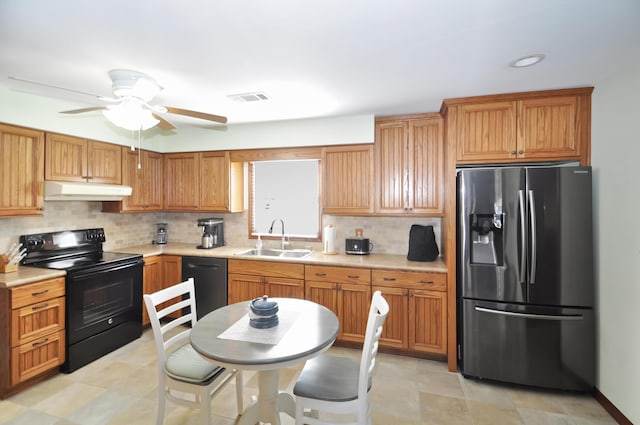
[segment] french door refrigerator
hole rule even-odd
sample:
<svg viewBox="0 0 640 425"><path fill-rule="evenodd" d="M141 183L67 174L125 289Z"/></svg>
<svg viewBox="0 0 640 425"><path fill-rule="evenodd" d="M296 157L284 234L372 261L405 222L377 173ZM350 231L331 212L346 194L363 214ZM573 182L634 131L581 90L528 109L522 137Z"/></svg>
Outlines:
<svg viewBox="0 0 640 425"><path fill-rule="evenodd" d="M570 166L544 167L525 167L460 168L457 175L458 193L458 359L461 372L465 376L550 388L585 391L593 389L595 372L595 341L592 227L591 167Z"/></svg>

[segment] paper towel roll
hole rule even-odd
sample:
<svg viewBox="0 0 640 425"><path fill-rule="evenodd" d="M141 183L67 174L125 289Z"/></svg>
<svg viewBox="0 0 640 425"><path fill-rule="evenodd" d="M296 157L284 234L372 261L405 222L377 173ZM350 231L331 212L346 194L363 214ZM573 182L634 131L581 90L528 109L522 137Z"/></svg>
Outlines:
<svg viewBox="0 0 640 425"><path fill-rule="evenodd" d="M323 253L328 254L336 254L336 247L335 243L336 239L336 228L332 225L327 225L323 230Z"/></svg>

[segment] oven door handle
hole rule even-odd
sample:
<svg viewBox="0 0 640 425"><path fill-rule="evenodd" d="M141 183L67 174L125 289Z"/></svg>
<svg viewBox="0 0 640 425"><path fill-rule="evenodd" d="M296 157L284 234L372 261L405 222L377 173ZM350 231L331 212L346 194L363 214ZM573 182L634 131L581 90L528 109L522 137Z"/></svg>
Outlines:
<svg viewBox="0 0 640 425"><path fill-rule="evenodd" d="M107 272L112 272L121 270L144 264L142 260L134 262L129 262L125 264L113 265L105 265L98 267L80 271L72 273L73 278L82 278L96 274Z"/></svg>

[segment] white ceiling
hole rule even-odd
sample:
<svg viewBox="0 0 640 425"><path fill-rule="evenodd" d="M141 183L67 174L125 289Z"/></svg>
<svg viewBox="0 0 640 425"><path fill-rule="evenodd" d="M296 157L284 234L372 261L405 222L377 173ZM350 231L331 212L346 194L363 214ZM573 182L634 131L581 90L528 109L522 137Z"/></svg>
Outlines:
<svg viewBox="0 0 640 425"><path fill-rule="evenodd" d="M100 95L112 96L108 71L117 68L135 69L153 77L165 88L153 103L228 116L229 124L303 118L365 114L384 115L438 111L443 98L592 85L632 61L640 61L640 1L634 0L289 0L201 0L179 1L143 0L0 0L0 84L18 90L73 101L79 108L100 103L93 97L11 80L11 76ZM534 53L544 53L547 59L534 67L518 69L509 67L510 61ZM226 96L246 92L265 92L270 98L269 102L237 103ZM178 125L202 125L203 121L171 115L166 117Z"/></svg>

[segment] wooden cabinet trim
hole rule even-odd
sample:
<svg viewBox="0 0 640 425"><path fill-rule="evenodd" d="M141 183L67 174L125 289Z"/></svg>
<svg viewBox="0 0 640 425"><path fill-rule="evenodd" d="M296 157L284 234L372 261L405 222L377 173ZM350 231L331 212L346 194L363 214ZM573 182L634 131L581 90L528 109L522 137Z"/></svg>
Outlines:
<svg viewBox="0 0 640 425"><path fill-rule="evenodd" d="M252 260L238 260L230 259L228 262L228 274L234 274L255 275L287 278L300 279L304 279L304 264L268 261Z"/></svg>
<svg viewBox="0 0 640 425"><path fill-rule="evenodd" d="M48 300L53 298L62 297L65 295L65 280L64 276L59 278L56 278L10 288L11 298L11 309L17 309L32 304Z"/></svg>
<svg viewBox="0 0 640 425"><path fill-rule="evenodd" d="M364 285L369 285L371 281L371 270L363 268L324 266L305 265L305 280L324 282L333 282L348 283Z"/></svg>

